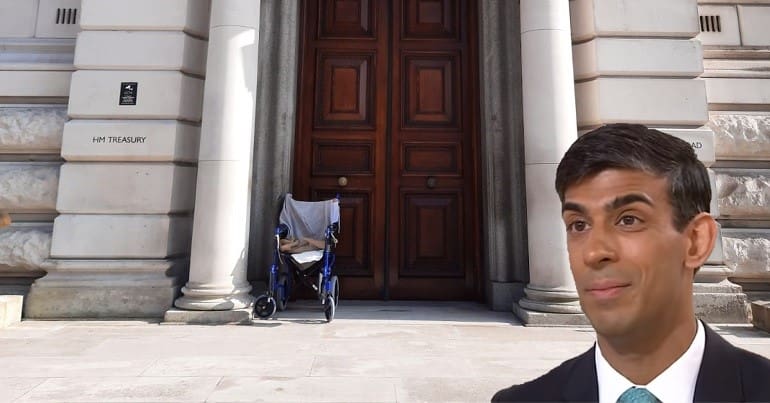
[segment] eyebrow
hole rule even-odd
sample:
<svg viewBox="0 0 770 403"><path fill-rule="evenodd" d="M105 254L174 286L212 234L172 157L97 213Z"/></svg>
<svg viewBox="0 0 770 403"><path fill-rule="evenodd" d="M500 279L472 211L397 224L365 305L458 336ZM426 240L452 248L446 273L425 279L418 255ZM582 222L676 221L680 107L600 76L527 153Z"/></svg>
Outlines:
<svg viewBox="0 0 770 403"><path fill-rule="evenodd" d="M648 205L653 206L652 200L646 195L639 193L633 193L625 195L619 196L604 206L605 211L615 210L629 204L640 202ZM565 202L562 206L562 214L567 211L573 211L582 214L586 214L586 208L578 203L570 202Z"/></svg>
<svg viewBox="0 0 770 403"><path fill-rule="evenodd" d="M581 205L573 202L564 202L562 206L562 214L567 211L574 211L581 214L585 214L586 213L586 209Z"/></svg>
<svg viewBox="0 0 770 403"><path fill-rule="evenodd" d="M609 211L617 209L626 205L638 202L644 203L650 206L653 206L653 201L646 195L638 193L632 193L625 195L616 197L612 202L605 204L605 210Z"/></svg>

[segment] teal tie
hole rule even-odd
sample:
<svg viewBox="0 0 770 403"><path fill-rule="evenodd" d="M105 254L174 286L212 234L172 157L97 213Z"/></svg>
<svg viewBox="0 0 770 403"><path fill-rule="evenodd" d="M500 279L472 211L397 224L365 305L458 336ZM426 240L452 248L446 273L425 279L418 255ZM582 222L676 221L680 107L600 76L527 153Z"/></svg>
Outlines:
<svg viewBox="0 0 770 403"><path fill-rule="evenodd" d="M661 403L661 401L654 396L650 391L645 388L632 387L628 389L618 398L617 403Z"/></svg>

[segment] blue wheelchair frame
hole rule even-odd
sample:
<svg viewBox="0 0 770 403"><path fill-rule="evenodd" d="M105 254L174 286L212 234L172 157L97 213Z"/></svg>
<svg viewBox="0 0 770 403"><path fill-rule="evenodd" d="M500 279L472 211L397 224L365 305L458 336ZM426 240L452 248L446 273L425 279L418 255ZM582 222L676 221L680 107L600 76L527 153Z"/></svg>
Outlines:
<svg viewBox="0 0 770 403"><path fill-rule="evenodd" d="M280 240L286 238L290 229L284 224L278 225L274 231L275 245L273 253L273 261L270 267L266 292L257 298L254 305L254 316L263 319L271 318L278 310L285 310L291 293L293 272L305 284L316 291L318 299L324 307L324 314L327 322L331 322L334 318L339 299L339 281L337 276L332 274L336 256L333 251L338 241L334 234L339 234L339 223L332 223L325 228L323 258L306 269L302 269L291 261L290 254L280 252ZM315 284L307 279L318 271L318 283ZM281 271L282 263L293 271Z"/></svg>

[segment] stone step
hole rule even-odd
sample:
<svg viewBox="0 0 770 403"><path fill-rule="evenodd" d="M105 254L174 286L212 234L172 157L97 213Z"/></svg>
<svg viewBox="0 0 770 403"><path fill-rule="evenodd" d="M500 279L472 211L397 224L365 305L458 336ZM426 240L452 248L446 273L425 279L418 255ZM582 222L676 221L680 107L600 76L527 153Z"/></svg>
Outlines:
<svg viewBox="0 0 770 403"><path fill-rule="evenodd" d="M0 328L4 328L20 322L22 316L23 296L19 295L2 295L0 298Z"/></svg>
<svg viewBox="0 0 770 403"><path fill-rule="evenodd" d="M765 331L770 332L770 301L755 301L751 303L752 319L753 325L757 328Z"/></svg>

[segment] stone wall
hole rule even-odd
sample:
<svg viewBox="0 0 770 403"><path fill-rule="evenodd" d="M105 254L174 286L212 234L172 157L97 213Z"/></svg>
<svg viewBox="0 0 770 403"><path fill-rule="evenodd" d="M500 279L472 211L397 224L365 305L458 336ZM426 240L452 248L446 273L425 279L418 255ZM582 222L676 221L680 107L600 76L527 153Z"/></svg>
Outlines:
<svg viewBox="0 0 770 403"><path fill-rule="evenodd" d="M708 126L714 131L717 153L717 157L721 160L766 160L770 154L770 115L759 112L754 114L748 113L726 113L712 112Z"/></svg>
<svg viewBox="0 0 770 403"><path fill-rule="evenodd" d="M723 227L723 246L726 265L734 270L731 279L744 287L750 299L761 297L764 292L770 291L770 203L770 83L770 1L742 0L699 0L699 13L702 33L698 36L704 47L704 75L710 112L708 126L714 132L716 161L715 165L717 201L720 213L719 220Z"/></svg>
<svg viewBox="0 0 770 403"><path fill-rule="evenodd" d="M42 267L50 253L52 222L56 215L56 204L61 158L60 153L64 126L67 120L67 104L73 64L75 37L79 29L79 21L74 10L80 9L80 0L4 0L0 6L0 210L8 211L12 218L12 225L0 230L0 293L26 293L29 283L44 274ZM68 9L71 17L68 21L53 17L58 9Z"/></svg>
<svg viewBox="0 0 770 403"><path fill-rule="evenodd" d="M570 1L577 114L577 122L581 131L585 132L604 124L620 122L644 124L676 136L692 144L700 160L709 168L715 163L715 145L714 134L706 125L709 119L706 83L699 78L703 72L703 45L695 38L699 33L699 21L696 0L666 0L630 1L602 0L575 0ZM747 322L747 312L744 302L746 297L740 287L727 281L729 270L725 265L721 248L716 248L695 279L695 311L698 316L708 321L721 322ZM711 207L719 215L717 198L713 197ZM715 180L716 173L711 170L710 177Z"/></svg>
<svg viewBox="0 0 770 403"><path fill-rule="evenodd" d="M15 163L0 163L0 204L5 209L17 212L49 212L55 210L59 171L58 164L44 163Z"/></svg>
<svg viewBox="0 0 770 403"><path fill-rule="evenodd" d="M61 156L66 160L61 167L55 209L59 213L54 222L50 245L50 257L43 265L47 275L33 283L25 305L25 316L37 318L118 317L161 317L172 305L181 285L186 281L196 180L210 3L205 0L83 0L80 25L82 29L76 43L67 112L70 119L64 126L61 142Z"/></svg>
<svg viewBox="0 0 770 403"><path fill-rule="evenodd" d="M649 0L642 2L606 0L575 0L570 1L578 126L585 130L608 123L619 122L639 123L663 128L682 127L696 129L708 121L704 83L696 79L702 72L702 49L700 43L692 38L698 33L694 1Z"/></svg>
<svg viewBox="0 0 770 403"><path fill-rule="evenodd" d="M16 224L12 230L8 231L0 231L0 271L5 270L9 272L17 272L21 271L34 272L39 271L49 254L51 242L51 229L50 225L21 225Z"/></svg>
<svg viewBox="0 0 770 403"><path fill-rule="evenodd" d="M19 107L7 106L0 109L0 141L3 153L18 153L41 152L45 151L56 155L61 147L63 127L67 119L66 106L31 106Z"/></svg>

